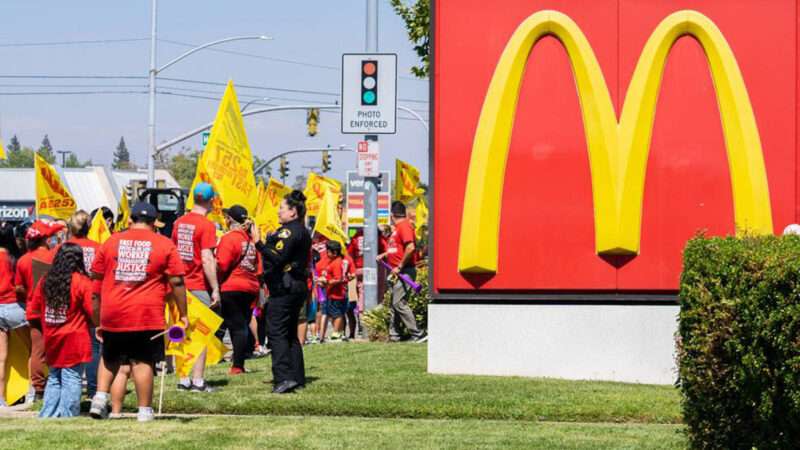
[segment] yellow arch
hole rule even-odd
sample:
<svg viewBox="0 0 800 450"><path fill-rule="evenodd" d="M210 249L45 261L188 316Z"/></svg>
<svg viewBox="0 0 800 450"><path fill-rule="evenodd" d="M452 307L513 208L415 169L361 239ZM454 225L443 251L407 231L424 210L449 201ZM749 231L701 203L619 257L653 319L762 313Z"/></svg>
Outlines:
<svg viewBox="0 0 800 450"><path fill-rule="evenodd" d="M706 17L696 11L681 11L671 14L660 23L646 43L631 80L619 123L616 116L603 75L590 44L575 22L561 12L544 10L531 15L517 28L502 53L485 98L474 140L467 181L459 247L459 271L463 273L497 273L500 213L507 157L522 77L531 48L544 36L553 35L563 44L573 69L584 123L592 181L596 248L598 254L637 254L639 250L643 190L656 103L666 59L676 40L685 35L693 36L703 47L709 63L719 103L732 185L737 232L747 231L758 234L772 234L771 210L766 176L759 136L746 88L734 56L719 29Z"/></svg>

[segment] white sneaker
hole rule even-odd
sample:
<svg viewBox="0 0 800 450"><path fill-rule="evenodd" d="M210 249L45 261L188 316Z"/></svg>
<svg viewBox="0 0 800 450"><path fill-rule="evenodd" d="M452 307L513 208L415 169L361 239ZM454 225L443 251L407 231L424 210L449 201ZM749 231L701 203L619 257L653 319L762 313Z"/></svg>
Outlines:
<svg viewBox="0 0 800 450"><path fill-rule="evenodd" d="M122 419L123 417L122 413L113 413L113 412L108 415L108 419L112 420L115 419Z"/></svg>
<svg viewBox="0 0 800 450"><path fill-rule="evenodd" d="M148 422L154 420L154 413L152 409L149 409L144 411L140 410L138 411L137 416L137 421L140 422Z"/></svg>
<svg viewBox="0 0 800 450"><path fill-rule="evenodd" d="M109 407L107 399L102 399L95 396L92 400L89 414L92 418L97 419L107 419L109 415Z"/></svg>

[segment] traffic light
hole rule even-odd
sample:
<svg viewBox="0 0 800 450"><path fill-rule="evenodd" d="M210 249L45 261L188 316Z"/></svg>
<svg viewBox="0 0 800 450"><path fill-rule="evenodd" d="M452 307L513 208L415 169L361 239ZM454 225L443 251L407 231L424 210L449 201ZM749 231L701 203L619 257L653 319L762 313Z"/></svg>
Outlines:
<svg viewBox="0 0 800 450"><path fill-rule="evenodd" d="M331 163L330 156L329 152L326 150L322 152L322 172L325 173L331 170Z"/></svg>
<svg viewBox="0 0 800 450"><path fill-rule="evenodd" d="M313 137L317 134L318 126L320 119L320 112L319 108L312 108L307 110L307 128L308 136Z"/></svg>
<svg viewBox="0 0 800 450"><path fill-rule="evenodd" d="M285 180L288 176L289 170L289 163L286 157L281 157L280 160L280 167L279 171L281 176L281 178Z"/></svg>
<svg viewBox="0 0 800 450"><path fill-rule="evenodd" d="M378 61L374 60L362 60L361 65L361 106L376 106L378 101L377 93L378 79Z"/></svg>

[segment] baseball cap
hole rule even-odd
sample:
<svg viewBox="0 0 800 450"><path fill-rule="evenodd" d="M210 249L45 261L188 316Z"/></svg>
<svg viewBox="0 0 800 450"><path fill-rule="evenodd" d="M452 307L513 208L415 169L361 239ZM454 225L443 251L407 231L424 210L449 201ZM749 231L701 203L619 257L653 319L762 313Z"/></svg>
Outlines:
<svg viewBox="0 0 800 450"><path fill-rule="evenodd" d="M239 223L243 223L247 220L248 214L247 209L240 205L233 205L231 208L223 209L223 213L231 217L235 221Z"/></svg>
<svg viewBox="0 0 800 450"><path fill-rule="evenodd" d="M205 182L201 182L196 185L193 192L193 196L196 201L209 201L213 199L216 195L216 194L211 184Z"/></svg>
<svg viewBox="0 0 800 450"><path fill-rule="evenodd" d="M37 219L27 230L25 236L25 240L34 240L51 237L66 227L61 223L46 223Z"/></svg>
<svg viewBox="0 0 800 450"><path fill-rule="evenodd" d="M139 202L134 205L131 210L131 217L147 218L156 221L158 214L156 208L152 204L144 202Z"/></svg>

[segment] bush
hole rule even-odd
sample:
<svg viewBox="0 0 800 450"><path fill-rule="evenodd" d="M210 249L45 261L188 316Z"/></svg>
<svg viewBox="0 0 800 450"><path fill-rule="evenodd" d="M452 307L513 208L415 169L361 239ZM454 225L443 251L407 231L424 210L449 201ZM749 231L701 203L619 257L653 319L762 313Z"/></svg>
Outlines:
<svg viewBox="0 0 800 450"><path fill-rule="evenodd" d="M800 237L707 238L699 236L689 241L684 252L684 264L680 289L680 318L678 343L679 387L683 395L683 411L691 446L701 449L797 448L800 439L800 248Z"/></svg>
<svg viewBox="0 0 800 450"><path fill-rule="evenodd" d="M374 341L387 341L389 338L389 326L391 299L391 291L388 289L384 296L382 303L375 309L364 314L362 318L362 322L367 330L369 340ZM427 267L423 266L417 270L417 282L423 287L418 294L412 293L409 302L409 306L414 313L419 329L427 329L427 318L428 304L430 300L430 296ZM403 329L401 324L401 333L408 331Z"/></svg>

